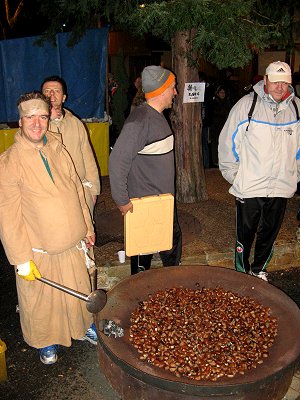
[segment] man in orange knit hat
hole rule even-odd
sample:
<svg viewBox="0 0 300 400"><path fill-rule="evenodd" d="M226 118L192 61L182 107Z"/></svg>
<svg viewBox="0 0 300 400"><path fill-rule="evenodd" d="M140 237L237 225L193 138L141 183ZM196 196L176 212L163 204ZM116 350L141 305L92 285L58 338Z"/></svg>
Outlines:
<svg viewBox="0 0 300 400"><path fill-rule="evenodd" d="M142 73L142 87L145 94L146 102L134 109L127 119L112 151L109 162L109 172L112 196L123 216L134 208L129 198L138 198L146 196L170 193L174 195L175 189L174 137L169 125L163 113L164 110L172 107L173 100L177 93L175 76L172 72L159 66L146 66ZM175 207L174 212L173 245L172 250L159 252L164 266L179 265L181 256L182 240ZM141 270L150 269L152 254L131 257L131 273L135 274Z"/></svg>

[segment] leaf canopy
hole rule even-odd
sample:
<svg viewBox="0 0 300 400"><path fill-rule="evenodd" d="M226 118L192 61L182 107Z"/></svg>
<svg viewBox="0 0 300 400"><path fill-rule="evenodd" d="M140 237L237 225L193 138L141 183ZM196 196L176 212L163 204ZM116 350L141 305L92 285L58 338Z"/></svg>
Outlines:
<svg viewBox="0 0 300 400"><path fill-rule="evenodd" d="M253 51L257 52L274 43L284 46L291 46L293 39L292 31L296 29L294 17L295 11L295 2L288 0L259 1L255 0L168 0L162 1L146 0L142 2L135 0L78 0L74 3L67 0L39 0L41 13L46 13L51 21L51 26L45 33L45 38L53 38L56 32L60 32L64 23L72 32L71 45L75 43L89 27L96 26L98 20L116 28L126 30L141 36L150 34L170 42L176 32L193 29L195 33L189 47L202 58L214 64L219 68L244 66L251 60Z"/></svg>

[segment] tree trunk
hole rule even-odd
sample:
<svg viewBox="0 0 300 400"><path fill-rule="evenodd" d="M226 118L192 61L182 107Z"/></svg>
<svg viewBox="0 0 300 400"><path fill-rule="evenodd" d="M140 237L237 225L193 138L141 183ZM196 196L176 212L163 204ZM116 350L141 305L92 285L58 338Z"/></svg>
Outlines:
<svg viewBox="0 0 300 400"><path fill-rule="evenodd" d="M191 203L208 199L202 157L202 133L201 110L201 103L183 103L183 95L185 82L199 82L198 72L196 68L190 65L186 56L188 48L190 44L192 32L190 31L177 32L172 42L173 64L174 71L176 75L178 94L175 100L173 110L171 117L172 127L175 134L176 183L177 200L184 203Z"/></svg>

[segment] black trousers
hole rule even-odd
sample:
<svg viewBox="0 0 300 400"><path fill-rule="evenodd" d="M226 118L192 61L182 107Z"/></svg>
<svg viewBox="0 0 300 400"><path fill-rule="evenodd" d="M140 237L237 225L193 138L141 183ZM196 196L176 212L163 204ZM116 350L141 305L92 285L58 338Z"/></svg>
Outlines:
<svg viewBox="0 0 300 400"><path fill-rule="evenodd" d="M175 206L174 208L173 233L173 247L169 250L160 252L160 257L164 266L176 266L180 264L181 257L182 251L182 236L180 227L178 222L177 211ZM146 270L150 269L153 254L146 254L148 255L131 256L131 275L136 274L139 270L139 266L142 266Z"/></svg>
<svg viewBox="0 0 300 400"><path fill-rule="evenodd" d="M273 255L273 246L281 226L286 209L287 199L278 197L272 198L262 198L258 197L254 198L236 199L236 237L235 260L235 267L237 271L249 273L250 270L256 274L266 269L267 266ZM250 266L249 258L252 245L256 236L254 252L254 260Z"/></svg>

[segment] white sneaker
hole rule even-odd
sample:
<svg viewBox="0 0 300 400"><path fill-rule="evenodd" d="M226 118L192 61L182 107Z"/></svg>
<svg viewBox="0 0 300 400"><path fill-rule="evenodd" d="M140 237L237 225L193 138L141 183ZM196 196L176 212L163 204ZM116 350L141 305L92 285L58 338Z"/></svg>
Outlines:
<svg viewBox="0 0 300 400"><path fill-rule="evenodd" d="M39 351L40 359L43 364L49 365L54 364L57 360L58 359L57 354L59 347L58 345L52 345L39 349Z"/></svg>
<svg viewBox="0 0 300 400"><path fill-rule="evenodd" d="M262 271L260 272L257 274L256 274L252 272L251 275L255 276L267 282L268 282L267 276L268 274L266 272Z"/></svg>

